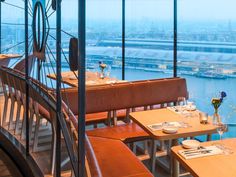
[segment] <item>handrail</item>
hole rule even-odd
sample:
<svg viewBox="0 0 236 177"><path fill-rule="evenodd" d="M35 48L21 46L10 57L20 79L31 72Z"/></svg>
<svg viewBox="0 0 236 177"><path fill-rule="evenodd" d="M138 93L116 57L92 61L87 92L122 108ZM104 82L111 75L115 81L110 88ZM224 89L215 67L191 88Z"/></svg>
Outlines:
<svg viewBox="0 0 236 177"><path fill-rule="evenodd" d="M52 119L57 117L56 116L56 102L54 96L49 92L45 86L31 78L28 82L29 88L29 95L34 101L43 106L48 110ZM71 137L71 133L69 130L69 128L66 123L65 117L68 117L65 111L63 111L63 113L59 116L59 120L61 127L63 136L64 136L66 144L67 151L68 153L74 174L77 175L78 171L78 159L76 151L77 150L73 148L76 143L76 141L73 142L73 137ZM11 84L11 88L12 87L18 91L21 91L23 95L24 93L25 95L25 90L22 86L26 81L24 75L24 73L19 72L10 68L4 67L0 67L0 71L6 73L7 77L12 78L11 82L17 83L15 84Z"/></svg>
<svg viewBox="0 0 236 177"><path fill-rule="evenodd" d="M73 170L77 177L78 169L78 159L75 152L73 148L73 144L72 139L69 132L68 127L66 124L65 117L63 113L56 113L56 102L54 97L48 93L47 92L42 86L42 85L31 80L29 83L29 87L35 90L49 105L53 110L54 112L54 117L58 117L55 115L58 114L60 115L58 116L62 132L66 145L67 150L70 160Z"/></svg>

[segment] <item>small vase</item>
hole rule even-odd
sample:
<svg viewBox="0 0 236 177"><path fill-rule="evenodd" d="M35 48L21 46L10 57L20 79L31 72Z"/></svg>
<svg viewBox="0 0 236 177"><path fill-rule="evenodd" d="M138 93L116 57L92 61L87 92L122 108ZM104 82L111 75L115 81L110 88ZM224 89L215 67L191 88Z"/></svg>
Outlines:
<svg viewBox="0 0 236 177"><path fill-rule="evenodd" d="M216 108L215 111L213 115L213 124L216 125L220 123L221 121L220 114L219 116L218 111Z"/></svg>

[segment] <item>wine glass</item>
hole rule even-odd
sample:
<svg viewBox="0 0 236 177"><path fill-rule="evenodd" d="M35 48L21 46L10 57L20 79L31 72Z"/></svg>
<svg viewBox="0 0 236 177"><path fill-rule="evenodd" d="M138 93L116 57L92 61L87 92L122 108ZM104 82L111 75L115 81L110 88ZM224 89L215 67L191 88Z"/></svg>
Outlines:
<svg viewBox="0 0 236 177"><path fill-rule="evenodd" d="M221 122L221 124L220 122L217 126L219 127L217 127L217 131L220 136L220 140L222 140L222 137L223 133L228 131L228 128L227 124L225 124Z"/></svg>
<svg viewBox="0 0 236 177"><path fill-rule="evenodd" d="M220 141L222 141L222 137L223 133L228 131L228 127L227 124L225 124L221 122L222 123L218 123L217 126L218 126L217 129L218 133L220 136ZM225 146L221 143L214 143L214 145L218 147L218 148L222 150L225 155L232 154L235 152L230 148Z"/></svg>
<svg viewBox="0 0 236 177"><path fill-rule="evenodd" d="M184 97L178 97L177 100L177 104L178 110L182 115L184 107L185 105L186 107L187 101L186 103L186 98Z"/></svg>
<svg viewBox="0 0 236 177"><path fill-rule="evenodd" d="M106 75L109 79L111 72L111 66L109 65L107 65L107 70Z"/></svg>
<svg viewBox="0 0 236 177"><path fill-rule="evenodd" d="M185 106L187 104L186 99L185 97L178 97L177 100L177 105L180 106Z"/></svg>

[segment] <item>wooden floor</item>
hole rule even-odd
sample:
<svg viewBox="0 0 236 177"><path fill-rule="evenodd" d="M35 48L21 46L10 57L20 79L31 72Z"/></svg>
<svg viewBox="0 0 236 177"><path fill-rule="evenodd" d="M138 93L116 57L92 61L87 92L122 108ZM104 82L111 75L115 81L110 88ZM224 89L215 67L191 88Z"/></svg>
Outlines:
<svg viewBox="0 0 236 177"><path fill-rule="evenodd" d="M50 163L51 157L51 153L50 149L45 151L37 152L32 152L32 145L30 155L34 158L41 170L45 175L47 177L51 177L52 175L50 172L50 167L51 167ZM6 154L5 154L0 149L0 177L4 176L8 177L13 176L21 177L21 175L12 161L8 158ZM44 131L44 136L41 137L41 141L45 144L46 143L51 143L51 133L50 126L46 126L40 131ZM165 171L160 167L157 164L155 174L156 177L170 177L171 175ZM70 168L70 164L66 163L62 168L63 171L62 174L63 177L67 177L71 176ZM66 161L67 157L67 155L65 145L62 145L62 158L61 156L62 161ZM2 113L2 108L4 100L3 96L1 94L0 97L0 113ZM24 145L25 141L20 139L19 134L18 136L14 136ZM145 164L148 168L149 166L149 160L147 160L142 162ZM12 135L14 133L10 131Z"/></svg>

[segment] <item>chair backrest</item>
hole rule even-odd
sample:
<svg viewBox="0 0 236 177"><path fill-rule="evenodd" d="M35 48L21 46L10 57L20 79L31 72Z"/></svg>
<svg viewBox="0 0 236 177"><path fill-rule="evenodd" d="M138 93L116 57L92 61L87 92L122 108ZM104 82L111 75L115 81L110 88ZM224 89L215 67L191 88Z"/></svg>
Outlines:
<svg viewBox="0 0 236 177"><path fill-rule="evenodd" d="M163 79L147 80L135 82L130 82L119 84L113 84L105 86L99 87L90 87L86 89L86 113L94 113L115 110L137 107L142 106L146 106L167 103L176 102L178 97L188 97L186 81L184 78L169 78L167 79ZM78 115L78 88L71 88L67 89L62 89L62 98L68 105L74 114Z"/></svg>

